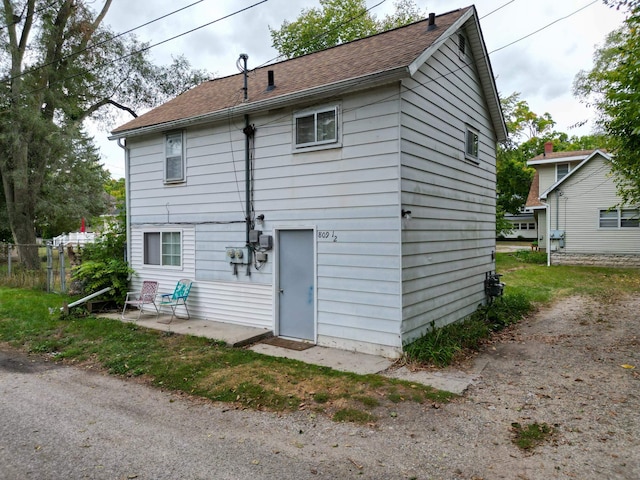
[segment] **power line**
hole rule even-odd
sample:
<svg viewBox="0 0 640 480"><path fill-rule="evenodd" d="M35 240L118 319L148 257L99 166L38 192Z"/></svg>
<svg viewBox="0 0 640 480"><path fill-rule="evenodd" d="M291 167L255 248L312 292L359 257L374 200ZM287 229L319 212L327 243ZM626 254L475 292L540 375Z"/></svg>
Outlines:
<svg viewBox="0 0 640 480"><path fill-rule="evenodd" d="M27 92L27 94L32 94L49 88L49 86L58 83L84 75L94 70L112 65L118 62L149 50L158 46L169 42L186 35L244 12L268 1L269 0L261 0L253 4L212 21L189 30L164 40L137 50L110 61L104 62L92 68L82 70L81 72L63 78L52 82L46 87L41 87Z"/></svg>
<svg viewBox="0 0 640 480"><path fill-rule="evenodd" d="M480 16L480 20L481 20L489 16L507 6L517 0L511 0L506 3L500 6L488 13L481 17Z"/></svg>
<svg viewBox="0 0 640 480"><path fill-rule="evenodd" d="M487 54L491 55L490 54L497 52L510 46L534 35L540 32L561 21L566 19L595 4L599 2L599 0L594 0L594 1L563 17L561 17L546 25L508 44L493 50Z"/></svg>
<svg viewBox="0 0 640 480"><path fill-rule="evenodd" d="M8 77L0 81L1 82L9 82L13 80L42 69L60 62L66 59L76 56L80 54L111 42L118 38L128 34L180 12L205 1L206 0L199 0L190 4L147 22L143 24L116 35L100 42L92 44L77 51L70 53L45 64L38 66L14 76ZM52 2L51 4L38 11L41 11L58 2Z"/></svg>

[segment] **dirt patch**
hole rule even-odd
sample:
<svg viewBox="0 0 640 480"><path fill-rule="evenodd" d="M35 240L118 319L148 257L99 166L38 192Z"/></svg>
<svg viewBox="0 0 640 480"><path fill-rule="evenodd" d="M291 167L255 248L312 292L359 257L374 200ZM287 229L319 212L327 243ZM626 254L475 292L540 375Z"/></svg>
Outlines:
<svg viewBox="0 0 640 480"><path fill-rule="evenodd" d="M486 362L478 383L471 386L462 398L442 408L436 426L453 462L445 468L456 474L442 478L478 479L538 479L561 478L592 479L640 479L640 381L640 345L637 322L640 303L638 298L617 298L611 302L600 302L591 298L571 297L563 300L504 332L473 361L477 365ZM530 451L521 451L513 443L513 424L519 425L542 424L552 426L554 434L548 440Z"/></svg>

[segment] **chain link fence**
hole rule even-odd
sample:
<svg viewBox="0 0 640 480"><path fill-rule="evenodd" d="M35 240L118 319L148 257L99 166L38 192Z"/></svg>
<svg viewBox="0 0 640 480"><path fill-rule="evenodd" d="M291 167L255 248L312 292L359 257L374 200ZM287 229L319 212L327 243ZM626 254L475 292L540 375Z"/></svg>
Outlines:
<svg viewBox="0 0 640 480"><path fill-rule="evenodd" d="M54 246L51 241L44 244L32 245L19 245L7 243L0 243L0 284L13 287L41 289L48 292L67 293L71 282L71 269L79 262L80 248L71 244ZM21 250L30 249L37 248L40 261L40 269L27 268L20 254Z"/></svg>

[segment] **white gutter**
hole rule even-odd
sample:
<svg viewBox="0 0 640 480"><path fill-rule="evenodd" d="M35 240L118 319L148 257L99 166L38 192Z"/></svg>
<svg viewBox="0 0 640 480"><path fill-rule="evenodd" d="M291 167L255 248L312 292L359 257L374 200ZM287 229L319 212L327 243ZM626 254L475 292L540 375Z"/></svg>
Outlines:
<svg viewBox="0 0 640 480"><path fill-rule="evenodd" d="M123 131L112 134L108 139L113 140L159 132L228 119L230 114L237 115L252 113L257 111L280 108L292 104L298 103L302 100L309 100L316 97L325 98L339 90L345 91L360 87L359 89L368 88L399 80L408 76L408 68L404 66L361 77L324 85L261 101L249 103L245 103L235 106L196 116Z"/></svg>
<svg viewBox="0 0 640 480"><path fill-rule="evenodd" d="M126 139L123 143L121 138L117 138L117 145L124 150L125 158L125 205L126 213L125 211L126 245L126 251L127 259L126 257L127 264L131 265L131 227L130 216L131 212L130 185L130 153L129 149L126 145Z"/></svg>

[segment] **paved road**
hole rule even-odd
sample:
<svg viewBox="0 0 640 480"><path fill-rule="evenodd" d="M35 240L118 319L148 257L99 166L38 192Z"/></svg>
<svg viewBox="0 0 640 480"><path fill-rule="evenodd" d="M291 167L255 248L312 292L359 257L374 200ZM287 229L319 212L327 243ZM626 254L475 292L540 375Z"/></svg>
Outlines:
<svg viewBox="0 0 640 480"><path fill-rule="evenodd" d="M181 397L136 383L77 368L60 366L0 349L0 479L160 479L236 479L407 478L397 465L384 463L380 448L389 452L393 446L368 442L369 435L384 443L387 437L366 427L335 423L303 411L282 416L272 413L234 410Z"/></svg>

